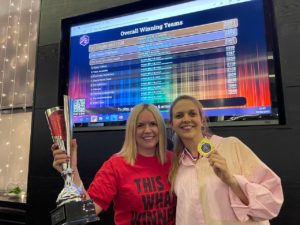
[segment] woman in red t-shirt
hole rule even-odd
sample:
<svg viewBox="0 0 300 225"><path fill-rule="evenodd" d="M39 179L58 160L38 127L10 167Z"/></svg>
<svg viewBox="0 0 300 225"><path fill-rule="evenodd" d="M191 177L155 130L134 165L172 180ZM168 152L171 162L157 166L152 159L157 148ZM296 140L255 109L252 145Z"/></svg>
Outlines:
<svg viewBox="0 0 300 225"><path fill-rule="evenodd" d="M87 191L84 189L77 166L77 146L75 138L72 142L71 155L71 167L74 172L74 176L73 180L76 185L82 187L87 199L93 199L97 214L107 209L112 201L114 202L114 220L116 225L153 224L175 224L175 209L176 199L170 195L170 188L168 180L168 175L172 158L172 152L166 151L166 131L163 119L159 111L154 105L148 104L141 104L134 107L127 121L125 139L122 149L105 162L99 170ZM69 160L65 152L53 143L52 148L54 160L53 164L54 168L60 172L62 171L61 165Z"/></svg>

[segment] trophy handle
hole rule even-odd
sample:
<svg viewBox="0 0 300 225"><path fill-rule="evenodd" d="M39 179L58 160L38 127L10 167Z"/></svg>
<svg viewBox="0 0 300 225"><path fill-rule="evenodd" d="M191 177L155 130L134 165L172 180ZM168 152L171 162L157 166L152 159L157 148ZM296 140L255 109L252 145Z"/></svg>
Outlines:
<svg viewBox="0 0 300 225"><path fill-rule="evenodd" d="M72 105L73 105L71 100L69 96L65 95L64 96L64 115L66 131L66 143L67 147L66 150L67 156L69 156L70 158L71 152L71 144L73 137L73 131L72 114ZM70 168L70 162L68 162L68 168Z"/></svg>
<svg viewBox="0 0 300 225"><path fill-rule="evenodd" d="M66 139L65 141L66 143L66 153L68 157L71 157L71 144L73 137L73 131L72 112L72 108L73 106L72 101L70 97L66 95L64 95L64 114ZM65 185L70 189L73 185L74 187L73 180L73 171L71 168L71 163L69 160L67 163L67 169L63 171L66 173L62 175L65 177Z"/></svg>

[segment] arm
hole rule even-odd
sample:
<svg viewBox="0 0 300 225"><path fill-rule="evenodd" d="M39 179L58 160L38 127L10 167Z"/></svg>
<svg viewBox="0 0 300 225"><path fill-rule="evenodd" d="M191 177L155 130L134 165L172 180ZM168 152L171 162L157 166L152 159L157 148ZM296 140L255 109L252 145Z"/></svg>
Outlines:
<svg viewBox="0 0 300 225"><path fill-rule="evenodd" d="M262 174L262 180L259 182L252 180L247 179L245 176L239 175L234 175L239 185L243 191L247 196L249 200L249 204L246 208L242 203L236 196L233 192L230 191L229 194L231 205L235 214L239 219L241 221L246 221L250 219L257 221L269 220L277 216L279 212L283 202L283 196L280 178L275 174L271 171L267 171L261 170L260 177Z"/></svg>
<svg viewBox="0 0 300 225"><path fill-rule="evenodd" d="M54 160L53 162L53 166L57 171L61 173L62 171L62 163L67 163L70 159L71 161L71 167L73 171L73 181L75 185L81 188L83 192L86 199L90 199L90 197L87 192L82 182L77 166L77 146L76 139L72 139L71 152L71 156L69 159L64 150L59 149L57 144L53 144L51 148ZM96 213L97 214L98 214L103 210L101 206L94 202Z"/></svg>
<svg viewBox="0 0 300 225"><path fill-rule="evenodd" d="M75 185L81 188L84 196L84 199L87 200L91 199L83 184L82 179L81 181L80 175L78 171L79 170L73 170L74 174L73 181ZM93 202L95 206L96 214L98 215L101 211L102 213L103 208L93 201Z"/></svg>
<svg viewBox="0 0 300 225"><path fill-rule="evenodd" d="M227 161L231 164L231 168L236 168L232 171L234 177L242 191L247 197L249 204L245 205L235 192L230 187L229 192L229 198L231 206L235 214L240 221L254 220L257 221L269 220L277 216L283 203L283 193L280 178L256 156L251 150L251 149L238 139L236 138L229 138L224 145L224 151L227 151Z"/></svg>

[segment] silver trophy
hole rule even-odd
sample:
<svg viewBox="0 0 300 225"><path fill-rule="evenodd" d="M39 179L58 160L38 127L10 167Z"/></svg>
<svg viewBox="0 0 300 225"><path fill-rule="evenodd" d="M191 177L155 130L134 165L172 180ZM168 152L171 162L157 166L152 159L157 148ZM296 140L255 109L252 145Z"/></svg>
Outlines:
<svg viewBox="0 0 300 225"><path fill-rule="evenodd" d="M58 207L51 212L51 217L52 225L60 225L58 224L69 225L84 224L96 221L100 219L96 215L95 208L92 200L84 200L82 190L74 184L73 179L73 172L71 168L70 162L66 163L63 163L62 168L61 174L65 182L64 187L58 196L56 202ZM72 101L69 97L65 95L64 98L64 108L56 107L47 109L45 113L51 133L52 138L54 143L58 144L59 148L66 151L66 155L70 157L71 144L73 134L72 111L73 106Z"/></svg>

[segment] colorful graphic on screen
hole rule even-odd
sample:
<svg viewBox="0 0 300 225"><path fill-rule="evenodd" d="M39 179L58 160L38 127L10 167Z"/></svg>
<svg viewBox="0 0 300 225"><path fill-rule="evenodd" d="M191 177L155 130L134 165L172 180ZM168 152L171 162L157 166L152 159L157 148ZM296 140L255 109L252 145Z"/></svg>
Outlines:
<svg viewBox="0 0 300 225"><path fill-rule="evenodd" d="M105 126L105 122L126 121L129 113L133 106L139 103L154 103L160 110L167 121L170 104L177 96L185 94L195 96L204 106L206 116L213 117L234 118L242 116L273 115L272 108L268 62L268 56L263 1L253 0L217 1L195 1L144 12L106 20L71 27L70 48L69 81L68 93L74 100L74 124L100 122Z"/></svg>

